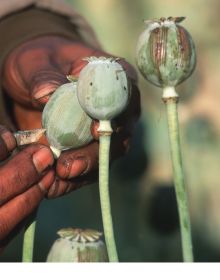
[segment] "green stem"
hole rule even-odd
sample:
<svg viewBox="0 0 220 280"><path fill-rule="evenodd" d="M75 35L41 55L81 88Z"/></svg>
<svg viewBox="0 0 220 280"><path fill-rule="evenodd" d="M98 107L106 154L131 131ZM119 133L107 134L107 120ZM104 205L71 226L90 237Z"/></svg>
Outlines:
<svg viewBox="0 0 220 280"><path fill-rule="evenodd" d="M118 258L115 241L114 236L112 219L111 212L111 208L109 192L109 156L111 136L111 131L105 132L101 130L99 130L100 134L100 138L99 139L100 143L99 152L99 189L100 193L101 207L103 223L105 238L107 249L110 263L111 262L118 262Z"/></svg>
<svg viewBox="0 0 220 280"><path fill-rule="evenodd" d="M33 262L33 258L34 240L35 235L36 219L36 213L34 213L34 214L31 218L27 225L26 229L25 230L23 242L22 258L22 262Z"/></svg>
<svg viewBox="0 0 220 280"><path fill-rule="evenodd" d="M192 244L191 229L189 211L188 207L188 203L186 191L184 183L184 177L182 159L181 153L179 132L178 119L177 104L178 100L178 96L174 96L169 98L164 96L163 100L166 105L168 124L170 145L174 179L175 189L177 200L180 223L181 237L182 242L183 258L184 262L193 262L193 253Z"/></svg>

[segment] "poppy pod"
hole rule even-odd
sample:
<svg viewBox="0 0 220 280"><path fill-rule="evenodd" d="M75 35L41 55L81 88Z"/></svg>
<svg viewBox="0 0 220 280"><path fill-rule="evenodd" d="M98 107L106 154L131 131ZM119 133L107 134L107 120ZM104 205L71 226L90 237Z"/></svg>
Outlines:
<svg viewBox="0 0 220 280"><path fill-rule="evenodd" d="M80 105L77 98L76 91L76 86L77 82L70 82L72 83L67 83L59 87L54 93L44 108L42 116L42 125L46 130L46 135L51 147L55 153L63 150L67 150L73 148L77 148L87 144L92 140L92 137L90 129L92 120L83 110Z"/></svg>
<svg viewBox="0 0 220 280"><path fill-rule="evenodd" d="M166 19L164 18L157 20L149 20L145 21L146 25L146 28L140 36L138 40L136 51L136 60L138 68L142 74L148 81L157 86L165 88L166 87L174 87L188 78L192 73L195 68L196 62L196 56L194 44L192 38L186 29L178 24L186 18L182 17L170 17Z"/></svg>
<svg viewBox="0 0 220 280"><path fill-rule="evenodd" d="M79 76L77 88L77 93L80 104L87 114L91 116L92 118L100 120L110 120L118 115L126 108L129 98L129 87L127 78L126 73L122 67L117 61L118 59L112 58L98 57L91 57L84 59L88 61L88 63L82 70Z"/></svg>
<svg viewBox="0 0 220 280"><path fill-rule="evenodd" d="M94 230L87 229L85 230L73 228L65 228L58 231L57 233L60 237L54 243L51 248L47 258L47 262L107 262L108 260L106 248L104 243L101 239L102 233Z"/></svg>

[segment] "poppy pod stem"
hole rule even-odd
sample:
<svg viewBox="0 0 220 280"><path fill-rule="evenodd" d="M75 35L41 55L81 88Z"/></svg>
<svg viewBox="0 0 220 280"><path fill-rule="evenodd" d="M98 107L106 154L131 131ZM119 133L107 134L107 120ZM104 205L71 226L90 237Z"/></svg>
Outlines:
<svg viewBox="0 0 220 280"><path fill-rule="evenodd" d="M191 232L190 217L188 207L188 202L187 195L185 187L183 167L181 151L179 131L178 116L177 106L179 97L176 92L174 87L163 88L163 96L162 98L165 104L166 108L168 124L169 137L171 154L173 170L175 189L178 207L181 235L183 256L184 262L193 262L193 253Z"/></svg>
<svg viewBox="0 0 220 280"><path fill-rule="evenodd" d="M109 191L109 162L110 146L112 130L110 121L103 120L101 121L98 129L100 146L99 147L99 188L101 205L103 224L106 244L109 258L110 262L118 262L118 258L115 241L114 235L112 218L111 211L111 207Z"/></svg>
<svg viewBox="0 0 220 280"><path fill-rule="evenodd" d="M194 71L196 64L196 53L194 43L192 38L188 31L178 23L183 21L186 17L169 17L156 20L146 20L147 26L140 36L138 40L136 58L138 68L147 81L155 85L163 88L163 100L166 106L167 113L169 134L174 181L178 207L183 251L183 257L184 261L189 262L193 261L191 230L188 206L186 190L184 184L184 177L180 143L178 120L177 105L179 97L174 88L187 79Z"/></svg>
<svg viewBox="0 0 220 280"><path fill-rule="evenodd" d="M36 214L34 214L34 217L32 217L30 222L27 225L24 234L23 244L22 253L22 262L33 262L33 258L34 242L35 233L36 223Z"/></svg>

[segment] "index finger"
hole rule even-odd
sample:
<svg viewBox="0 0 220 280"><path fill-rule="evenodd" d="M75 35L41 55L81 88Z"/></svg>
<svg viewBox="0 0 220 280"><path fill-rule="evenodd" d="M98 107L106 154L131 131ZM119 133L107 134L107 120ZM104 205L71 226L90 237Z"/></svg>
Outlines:
<svg viewBox="0 0 220 280"><path fill-rule="evenodd" d="M94 56L98 57L102 56L107 57L115 57L115 56L101 50L98 50L87 47L85 45L78 43L74 43L76 44L72 44L72 48L75 48L75 53L77 53L77 58L76 56L73 62L69 75L70 74L74 76L78 76L80 72L83 68L88 62L82 59L86 58L84 57ZM118 62L119 63L120 63L125 70L127 74L127 75L133 82L137 82L137 74L133 66L124 59L120 58ZM66 53L69 54L69 52Z"/></svg>

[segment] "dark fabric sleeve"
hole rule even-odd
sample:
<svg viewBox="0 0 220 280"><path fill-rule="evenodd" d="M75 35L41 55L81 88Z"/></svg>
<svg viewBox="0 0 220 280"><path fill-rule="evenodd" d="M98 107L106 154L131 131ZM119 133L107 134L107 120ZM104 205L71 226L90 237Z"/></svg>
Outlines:
<svg viewBox="0 0 220 280"><path fill-rule="evenodd" d="M49 11L40 9L33 6L26 9L22 11L14 13L0 20L0 36L1 40L0 49L0 74L2 77L2 70L5 59L10 52L16 47L26 41L43 35L58 35L73 39L79 41L83 41L78 31L77 32L77 27L70 23L65 16L55 14ZM5 125L13 130L13 125L10 119L9 115L7 111L8 107L9 107L3 95L1 81L0 82L0 124Z"/></svg>
<svg viewBox="0 0 220 280"><path fill-rule="evenodd" d="M26 41L39 36L44 35L59 35L77 40L81 40L80 36L77 31L77 27L74 28L74 25L69 22L64 16L60 16L49 11L41 10L34 7L32 8L28 8L24 11L12 14L0 20L0 36L1 40L0 49L0 67L5 57L13 48Z"/></svg>

